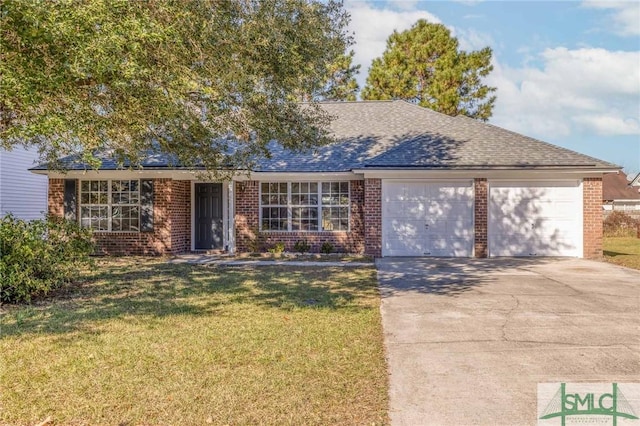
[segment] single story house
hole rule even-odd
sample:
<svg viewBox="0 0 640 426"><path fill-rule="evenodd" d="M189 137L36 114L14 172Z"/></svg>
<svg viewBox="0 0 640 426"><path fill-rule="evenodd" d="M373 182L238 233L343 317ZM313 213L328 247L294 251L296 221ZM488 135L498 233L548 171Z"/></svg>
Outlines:
<svg viewBox="0 0 640 426"><path fill-rule="evenodd" d="M168 161L156 157L144 162L140 170L119 169L107 157L98 171L76 164L64 175L41 166L32 171L49 176L49 213L70 218L94 230L99 250L107 254L173 254L201 250L249 251L258 234L267 244L284 243L290 251L298 240L306 240L315 252L327 241L338 251L381 256L564 256L596 258L602 255L602 174L619 170L619 166L462 116L452 117L402 101L374 101L370 102L329 102L322 105L335 118L331 126L337 142L308 153L293 153L272 142L272 157L261 162L250 175L240 174L226 182L199 182L194 171L170 166Z"/></svg>
<svg viewBox="0 0 640 426"><path fill-rule="evenodd" d="M618 173L606 174L603 178L603 207L605 212L616 211L620 211L634 215L640 215L640 186L633 186L624 172L620 171ZM635 180L639 180L637 176Z"/></svg>

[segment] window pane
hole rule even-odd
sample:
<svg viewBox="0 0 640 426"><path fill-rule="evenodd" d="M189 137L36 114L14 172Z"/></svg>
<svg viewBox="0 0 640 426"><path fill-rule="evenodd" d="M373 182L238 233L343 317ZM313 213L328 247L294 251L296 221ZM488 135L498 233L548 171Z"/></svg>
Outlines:
<svg viewBox="0 0 640 426"><path fill-rule="evenodd" d="M268 193L269 191L269 184L267 183L261 183L261 191L264 193Z"/></svg>
<svg viewBox="0 0 640 426"><path fill-rule="evenodd" d="M262 204L269 204L269 197L268 193L267 195L262 194L264 195L261 196L261 200Z"/></svg>
<svg viewBox="0 0 640 426"><path fill-rule="evenodd" d="M280 186L280 191L278 192L286 194L287 192L287 183L281 183Z"/></svg>
<svg viewBox="0 0 640 426"><path fill-rule="evenodd" d="M343 193L348 193L349 187L349 183L347 182L340 182L340 192Z"/></svg>
<svg viewBox="0 0 640 426"><path fill-rule="evenodd" d="M318 189L318 184L314 182L312 183L310 183L310 192L314 192L317 193Z"/></svg>
<svg viewBox="0 0 640 426"><path fill-rule="evenodd" d="M298 183L292 183L291 185L291 189L292 193L299 193L300 191L300 184Z"/></svg>

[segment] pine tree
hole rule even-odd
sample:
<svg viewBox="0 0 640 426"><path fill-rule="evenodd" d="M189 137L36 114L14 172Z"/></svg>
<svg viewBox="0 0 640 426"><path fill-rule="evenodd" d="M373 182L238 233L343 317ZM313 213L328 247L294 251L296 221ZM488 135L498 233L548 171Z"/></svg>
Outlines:
<svg viewBox="0 0 640 426"><path fill-rule="evenodd" d="M403 99L448 115L464 115L484 121L490 119L496 98L492 94L496 89L483 84L483 79L494 69L491 64L492 50L487 47L478 51L468 52L460 51L458 41L444 25L431 23L420 19L412 28L400 33L396 31L387 39L387 47L382 56L373 61L362 96L366 100Z"/></svg>

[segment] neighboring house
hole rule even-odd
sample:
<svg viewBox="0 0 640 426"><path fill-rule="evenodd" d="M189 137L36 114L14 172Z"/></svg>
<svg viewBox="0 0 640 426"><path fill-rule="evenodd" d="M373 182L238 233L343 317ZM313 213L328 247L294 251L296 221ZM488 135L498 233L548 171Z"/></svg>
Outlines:
<svg viewBox="0 0 640 426"><path fill-rule="evenodd" d="M605 211L620 211L632 214L640 215L640 183L636 186L632 186L633 182L640 180L637 176L634 181L629 182L626 174L621 171L620 172L611 174L606 174L603 179L603 207Z"/></svg>
<svg viewBox="0 0 640 426"><path fill-rule="evenodd" d="M29 168L33 168L38 158L37 152L19 147L15 147L12 151L7 151L0 149L0 218L10 213L15 217L26 220L42 219L47 210L47 199L48 183L46 178L29 172Z"/></svg>
<svg viewBox="0 0 640 426"><path fill-rule="evenodd" d="M155 157L143 163L143 170L121 170L107 157L98 171L74 163L72 158L63 159L73 170L64 175L39 166L33 171L49 175L49 212L75 220L93 229L100 250L108 254L170 254L213 249L236 251L250 251L257 234L268 244L283 243L291 251L296 241L305 239L316 252L325 241L339 251L365 253L374 256L553 256L598 257L602 255L602 173L619 171L618 166L465 117L451 117L402 101L324 103L323 107L336 118L331 127L338 142L305 154L290 153L272 142L272 157L261 162L248 178L245 172L226 182L200 182L193 170L169 167L166 159Z"/></svg>
<svg viewBox="0 0 640 426"><path fill-rule="evenodd" d="M635 188L640 192L640 173L638 173L634 179L630 182L630 186L634 187Z"/></svg>

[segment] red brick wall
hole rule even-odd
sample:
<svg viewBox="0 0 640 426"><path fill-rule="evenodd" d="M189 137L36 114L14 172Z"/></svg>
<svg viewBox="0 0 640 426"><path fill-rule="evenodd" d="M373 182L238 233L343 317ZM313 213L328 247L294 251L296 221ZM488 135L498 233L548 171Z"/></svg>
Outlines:
<svg viewBox="0 0 640 426"><path fill-rule="evenodd" d="M585 178L583 181L583 254L584 258L589 258L594 259L601 258L603 254L602 242L603 236L602 194L602 178Z"/></svg>
<svg viewBox="0 0 640 426"><path fill-rule="evenodd" d="M94 232L94 238L96 245L96 253L111 255L163 255L180 252L172 249L171 214L172 192L174 185L171 179L154 179L154 230L150 232ZM64 179L50 179L48 199L49 205L49 213L56 216L63 216ZM186 219L190 221L190 215L187 215ZM180 202L180 195L176 198ZM188 232L190 242L190 228ZM183 184L178 183L178 188ZM178 251L182 247L176 247Z"/></svg>
<svg viewBox="0 0 640 426"><path fill-rule="evenodd" d="M365 253L370 256L381 257L382 241L382 221L381 217L382 209L381 179L375 179L367 178L364 182L364 227Z"/></svg>
<svg viewBox="0 0 640 426"><path fill-rule="evenodd" d="M474 249L475 257L484 258L488 255L487 243L488 217L488 184L486 178L476 178L474 181L474 190L475 194L474 205Z"/></svg>
<svg viewBox="0 0 640 426"><path fill-rule="evenodd" d="M364 190L362 181L350 181L351 216L350 221L350 231L330 232L258 232L259 226L259 181L248 181L246 182L237 182L235 188L236 198L235 215L236 237L236 249L240 252L246 252L251 250L251 241L259 238L261 242L266 248L271 247L277 243L285 243L285 251L294 251L294 244L300 240L305 240L311 245L310 252L319 252L323 243L327 242L332 244L335 252L364 253L363 216Z"/></svg>
<svg viewBox="0 0 640 426"><path fill-rule="evenodd" d="M52 179L50 178L48 182L48 213L53 216L64 217L64 179Z"/></svg>
<svg viewBox="0 0 640 426"><path fill-rule="evenodd" d="M245 252L250 251L251 241L258 238L259 230L259 181L235 182L235 226L236 250L240 252Z"/></svg>
<svg viewBox="0 0 640 426"><path fill-rule="evenodd" d="M183 181L174 180L172 183L172 188L170 209L171 229L171 247L173 253L178 253L189 252L191 249L191 225L192 221L191 214L191 181L181 180Z"/></svg>

